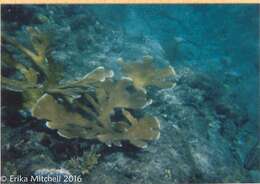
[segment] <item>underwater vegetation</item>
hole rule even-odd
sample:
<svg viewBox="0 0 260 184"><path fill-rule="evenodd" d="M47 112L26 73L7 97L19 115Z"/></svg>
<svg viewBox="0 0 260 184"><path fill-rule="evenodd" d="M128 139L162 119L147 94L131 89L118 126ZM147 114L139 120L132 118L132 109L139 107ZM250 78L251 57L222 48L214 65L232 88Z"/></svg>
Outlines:
<svg viewBox="0 0 260 184"><path fill-rule="evenodd" d="M143 148L147 146L147 142L160 138L160 121L155 117L144 113L140 116L136 117L134 112L140 111L152 103L146 92L147 86L155 86L159 88L167 88L174 87L175 83L169 79L175 76L175 70L170 66L163 68L155 68L151 56L146 56L142 62L132 62L126 63L121 59L117 62L122 66L123 76L121 79L115 79L113 71L100 66L80 79L73 81L61 82L61 67L47 56L49 41L48 34L41 32L38 28L28 27L27 32L29 33L32 50L17 42L15 38L3 34L4 48L5 50L3 58L4 67L12 68L21 74L21 80L19 80L12 75L8 76L2 76L2 88L6 90L18 92L22 94L23 107L31 112L31 116L41 119L47 120L46 124L48 128L57 130L59 135L66 138L96 139L109 146L115 145L122 146L122 141L126 141L138 147ZM26 63L19 62L13 57L11 48L17 49L27 57Z"/></svg>
<svg viewBox="0 0 260 184"><path fill-rule="evenodd" d="M92 146L89 151L85 151L82 156L83 157L78 157L72 158L65 163L65 167L71 170L76 174L81 173L79 174L85 175L89 175L91 170L92 170L94 166L98 164L98 161L101 156L101 154L97 153L96 148Z"/></svg>

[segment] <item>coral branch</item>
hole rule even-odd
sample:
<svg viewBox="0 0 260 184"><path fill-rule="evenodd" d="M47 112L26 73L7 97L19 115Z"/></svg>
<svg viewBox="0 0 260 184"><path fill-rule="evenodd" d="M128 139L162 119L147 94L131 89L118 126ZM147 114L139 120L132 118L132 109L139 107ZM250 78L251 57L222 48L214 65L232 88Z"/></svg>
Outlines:
<svg viewBox="0 0 260 184"><path fill-rule="evenodd" d="M127 78L133 80L133 83L136 88L146 92L146 87L151 86L156 86L160 88L169 88L175 85L174 83L166 80L167 78L175 76L175 71L171 66L165 67L167 68L157 69L157 68L153 66L152 59L150 56L146 56L141 64L140 62L134 63L128 63L130 64L125 63L122 59L119 59L118 62L122 67L122 69Z"/></svg>

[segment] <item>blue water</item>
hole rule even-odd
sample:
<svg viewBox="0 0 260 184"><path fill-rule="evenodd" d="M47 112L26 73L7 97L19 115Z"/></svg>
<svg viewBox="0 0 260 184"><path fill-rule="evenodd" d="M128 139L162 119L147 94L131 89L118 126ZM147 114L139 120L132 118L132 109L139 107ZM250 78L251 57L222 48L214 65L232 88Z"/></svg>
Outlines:
<svg viewBox="0 0 260 184"><path fill-rule="evenodd" d="M91 6L89 7L81 6L83 12L85 8L93 10L100 20L113 27L122 30L126 36L139 41L147 38L154 39L163 48L166 53L164 53L166 59L174 66L189 66L195 70L200 70L214 76L220 80L225 80L224 72L235 77L241 78L240 83L234 83L231 90L234 92L234 100L244 106L248 106L248 109L256 121L258 112L257 103L252 103L252 99L257 99L259 92L258 88L259 80L259 5L115 5L113 6ZM172 50L174 39L179 39L183 40L178 49ZM78 11L78 7L74 8Z"/></svg>

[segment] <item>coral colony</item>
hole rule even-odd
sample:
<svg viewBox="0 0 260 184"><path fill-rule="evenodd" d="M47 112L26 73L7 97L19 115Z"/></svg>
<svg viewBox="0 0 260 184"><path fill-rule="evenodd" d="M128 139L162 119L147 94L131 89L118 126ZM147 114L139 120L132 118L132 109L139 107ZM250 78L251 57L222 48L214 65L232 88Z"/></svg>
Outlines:
<svg viewBox="0 0 260 184"><path fill-rule="evenodd" d="M46 126L51 129L55 129L60 136L67 138L97 139L108 146L122 146L122 141L126 141L138 147L143 148L147 146L147 142L160 138L160 122L156 117L143 113L142 117L135 117L133 111L140 111L152 103L148 96L146 90L147 86L155 86L159 88L167 88L172 87L176 84L167 79L175 76L175 72L173 68L169 66L164 68L156 68L153 64L153 59L149 56L145 56L143 62L124 62L122 58L117 61L122 66L123 76L121 79L115 79L113 71L100 66L80 79L75 81L61 82L61 67L54 62L48 57L49 41L48 34L42 32L36 28L30 27L27 30L30 36L31 43L33 50L27 48L19 43L13 38L4 34L2 38L4 42L3 62L4 66L12 68L19 72L22 77L18 81L17 77L9 77L2 76L2 87L7 90L19 92L22 94L24 108L30 111L33 117L41 119L47 120ZM13 56L10 47L21 51L27 58L26 63L17 61Z"/></svg>

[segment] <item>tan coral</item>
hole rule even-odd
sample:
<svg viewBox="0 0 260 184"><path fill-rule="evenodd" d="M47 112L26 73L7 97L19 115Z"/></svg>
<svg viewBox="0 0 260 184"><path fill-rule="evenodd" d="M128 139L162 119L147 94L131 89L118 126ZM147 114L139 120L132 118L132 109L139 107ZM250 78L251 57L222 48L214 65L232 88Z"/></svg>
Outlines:
<svg viewBox="0 0 260 184"><path fill-rule="evenodd" d="M71 112L63 105L59 103L58 102L55 98L50 95L46 94L44 94L37 102L34 106L32 110L32 115L40 119L46 119L47 121L47 127L58 130L58 134L64 137L69 138L76 138L80 137L88 139L93 139L99 131L100 128L98 127L96 123L89 121L79 113L75 112Z"/></svg>
<svg viewBox="0 0 260 184"><path fill-rule="evenodd" d="M13 67L17 70L21 72L21 73L28 82L35 84L37 83L37 72L36 72L31 68L27 67L20 63L12 57L12 56L8 51L4 51L2 54L2 61L5 65L10 67L11 66Z"/></svg>
<svg viewBox="0 0 260 184"><path fill-rule="evenodd" d="M109 145L113 144L120 145L122 140L127 140L132 144L140 148L144 148L147 146L147 142L153 140L155 140L159 139L160 135L160 123L158 119L152 116L146 116L140 119L137 119L132 116L130 112L123 110L123 113L129 123L129 125L125 123L121 122L121 128L122 132L108 132L104 134L101 134L97 136L100 141L105 143Z"/></svg>
<svg viewBox="0 0 260 184"><path fill-rule="evenodd" d="M47 35L34 28L28 28L31 40L32 50L25 47L12 38L4 36L4 44L8 44L18 49L29 58L30 65L18 62L8 52L3 58L4 64L13 68L20 72L23 78L22 80L17 80L13 78L2 77L2 88L23 93L24 100L24 106L29 109L34 117L47 120L46 126L57 131L58 134L64 137L69 138L97 139L109 146L114 145L121 146L123 141L128 141L137 147L144 148L148 141L159 139L160 133L160 123L156 117L145 115L140 118L136 118L131 114L132 110L139 111L151 103L147 98L145 87L152 85L163 88L170 87L174 84L166 80L167 78L175 75L173 68L169 67L158 69L153 66L150 57L145 57L143 63L124 64L121 60L122 65L127 77L119 80L113 80L113 71L100 67L97 68L78 80L74 81L68 81L64 84L60 84L60 67L47 57L48 47L49 43ZM118 110L121 114L117 114ZM115 118L114 116L120 116Z"/></svg>
<svg viewBox="0 0 260 184"><path fill-rule="evenodd" d="M132 91L128 91L131 86L133 85L131 80L123 79L118 81L107 80L99 85L101 86L97 88L96 92L96 96L98 103L99 110L97 110L99 113L99 119L103 124L103 126L107 127L109 122L108 120L111 113L113 113L113 109L116 108L127 108L136 109L144 107L147 103L149 103L145 94L141 91L134 89L130 90Z"/></svg>
<svg viewBox="0 0 260 184"><path fill-rule="evenodd" d="M24 103L23 104L25 108L30 110L39 97L45 93L62 95L71 101L76 98L88 88L96 82L103 81L107 78L111 78L113 76L113 72L111 70L107 70L102 67L99 67L83 77L82 79L76 81L68 82L62 85L60 83L60 76L62 72L61 66L55 63L51 60L47 58L47 52L49 44L48 34L40 31L36 28L29 27L27 30L30 36L31 44L34 50L31 50L19 43L13 38L3 34L3 38L4 46L9 45L14 47L21 51L28 59L27 62L31 64L21 63L15 60L9 52L5 51L3 55L3 62L6 66L11 67L15 69L23 75L23 79L19 80L8 78L4 76L1 77L2 88L13 91L22 92L23 96Z"/></svg>
<svg viewBox="0 0 260 184"><path fill-rule="evenodd" d="M124 108L135 109L142 108L148 101L143 92L131 90L133 91L128 91L128 87L131 87L132 83L131 81L124 79L117 81L107 80L100 83L100 85L97 89L95 98L87 94L76 102L75 100L73 107L68 108L61 102L59 103L55 98L50 95L46 94L40 98L34 107L32 113L34 116L40 119L45 119L48 121L47 126L52 129L57 129L59 134L64 137L69 138L97 139L109 146L113 145L121 146L121 142L125 140L138 147L144 148L148 141L159 139L159 122L155 117L149 116L145 116L140 119L136 119L131 115L129 111L124 110ZM111 118L115 108L121 108L125 120L121 120L114 123ZM89 103L89 105L82 103L84 97ZM76 111L79 107L82 111Z"/></svg>
<svg viewBox="0 0 260 184"><path fill-rule="evenodd" d="M118 62L122 67L122 69L127 78L133 80L133 83L136 88L142 90L146 93L146 87L151 86L156 86L160 88L169 88L175 86L175 83L166 80L167 78L172 77L176 75L175 70L170 66L163 68L156 68L153 64L152 57L148 56L144 57L144 58L142 63L138 62L134 63L126 63L121 59L118 60Z"/></svg>
<svg viewBox="0 0 260 184"><path fill-rule="evenodd" d="M48 84L47 80L48 76L49 76L47 72L49 66L52 67L50 63L45 62L47 57L45 56L47 49L48 45L48 41L47 36L43 33L36 29L30 27L28 30L31 39L31 43L35 51L32 51L16 41L15 39L6 35L2 35L3 45L9 45L14 47L21 51L21 53L28 57L27 63L21 63L15 60L8 51L4 52L3 63L5 63L10 67L14 68L23 75L23 79L20 80L10 79L2 76L2 88L10 90L15 90L19 88L23 95L24 99L24 107L30 109L36 100L42 95L44 90L47 88ZM43 82L39 83L40 77Z"/></svg>
<svg viewBox="0 0 260 184"><path fill-rule="evenodd" d="M75 99L82 96L80 95L84 93L90 88L95 88L93 87L97 84L95 83L101 82L108 78L112 78L114 74L113 71L105 69L104 67L97 67L97 68L90 72L80 79L75 81L69 81L62 85L60 85L57 87L52 88L47 90L48 93L53 94L57 94L66 96L67 99L71 102Z"/></svg>
<svg viewBox="0 0 260 184"><path fill-rule="evenodd" d="M46 69L47 60L46 55L47 49L49 45L49 39L47 34L40 31L37 28L29 27L27 29L28 34L29 33L31 45L32 45L34 50L31 50L19 43L12 37L6 36L8 35L3 35L2 40L3 38L3 41L13 46L18 49L30 59L28 60L33 66L33 67L41 72L46 75L48 75Z"/></svg>
<svg viewBox="0 0 260 184"><path fill-rule="evenodd" d="M59 87L62 88L67 88L78 87L92 85L98 81L102 82L106 80L104 79L111 78L115 75L114 74L113 71L105 69L104 67L97 67L97 68L90 72L80 79L76 81L68 82L64 85Z"/></svg>

